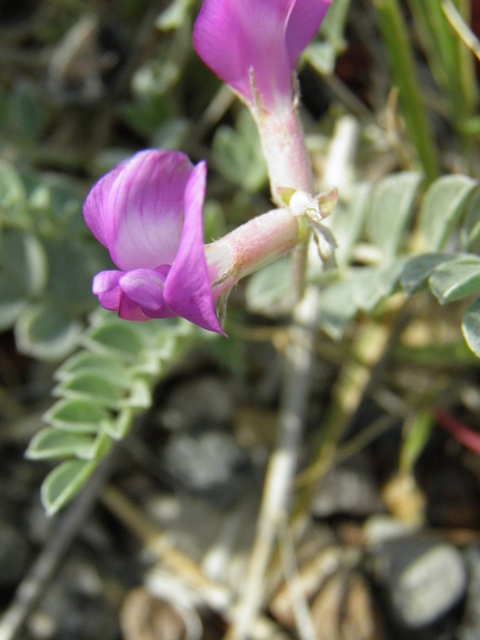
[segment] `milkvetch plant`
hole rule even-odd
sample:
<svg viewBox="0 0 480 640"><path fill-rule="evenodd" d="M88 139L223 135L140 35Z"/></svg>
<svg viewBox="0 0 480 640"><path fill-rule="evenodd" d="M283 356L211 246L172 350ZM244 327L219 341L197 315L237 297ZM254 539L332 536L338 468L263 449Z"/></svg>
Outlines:
<svg viewBox="0 0 480 640"><path fill-rule="evenodd" d="M84 216L87 225L98 240L107 247L118 270L103 271L94 278L93 291L105 309L117 311L120 319L143 320L181 316L208 330L223 333L214 308L220 295L224 301L229 290L238 279L293 248L300 237L305 237L307 229L301 218L309 217L310 207L288 211L286 207L299 189L308 200L312 187L310 164L296 110L296 87L293 72L301 52L314 35L329 5L328 1L311 0L252 2L218 2L214 0L204 3L196 22L193 36L195 47L201 56L223 80L229 83L251 109L259 128L269 167L273 198L283 209L245 225L225 239L212 244L207 250L208 264L204 252L202 230L202 209L205 192L206 166L203 162L194 167L182 153L149 150L141 152L111 171L94 185L84 205ZM321 256L327 261L331 260L333 239L324 236L317 223L322 218L319 208L314 221Z"/></svg>
<svg viewBox="0 0 480 640"><path fill-rule="evenodd" d="M250 547L250 570L235 582L215 570L205 582L198 567L174 553L177 538L166 521L167 573L178 573L200 591L201 619L211 606L219 622L212 631L239 640L280 632L304 638L321 637L316 606L329 597L326 588L304 601L291 596L298 630L285 629L292 614L283 615L264 598L283 563L287 588L295 572L296 526L311 521L309 490L331 469L403 419L402 444L388 455L378 479L398 470L385 506L396 516L397 487L414 487L409 498L415 498L414 471L436 422L479 454L472 435L452 421L458 409L474 415L477 402L473 388L478 364L459 332L460 317L467 344L480 357L480 184L462 171L480 175L480 154L474 147L476 102L469 103L478 79L465 73L463 46L446 20L429 19L453 2L429 0L169 0L156 27L172 31L156 35L158 58L148 56L144 37L136 39L106 104L95 103L95 118L106 134L83 141L63 158L62 139L86 135L84 112L79 127L62 127L40 154L29 138L18 149L5 134L13 119L0 116L0 139L8 141L0 153L0 319L15 316L14 334L17 345L35 357L61 358L58 348L79 349L55 372L54 403L26 453L28 458L58 462L43 482L41 498L49 515L67 504L107 455L114 464L136 448L147 463L166 462L165 438L198 441L198 415L179 432L164 432L179 425L167 419L170 392L205 373L191 347L208 353L208 368L235 376L235 397L262 399L251 385L251 362L275 384L276 444L269 439L268 461L252 456L256 476L265 478L264 498L256 516L257 539ZM156 486L135 483L101 495L102 503L137 534L142 534L142 512L154 505L142 489ZM107 174L94 185L84 206L85 221L72 212L72 196L60 207L54 190L46 192L44 167L58 172L68 161L84 194L85 176ZM3 411L9 439L24 420L24 394L34 399L43 386L31 385L22 359L17 366L28 383ZM325 15L327 19L302 58L306 72L300 77L309 115L308 138L302 133L296 65ZM224 325L227 295L246 274L250 280L233 302L264 317L238 313ZM438 93L430 81L420 86L415 71L422 42L427 54L421 57L422 74L436 60ZM105 478L101 469L83 495L92 505ZM127 436L141 414L146 414L117 459L115 443ZM140 501L138 516L120 499L132 489ZM202 450L191 462L203 469L217 450ZM14 115L32 112L30 101L13 101ZM195 50L213 73L196 61L188 37L198 9L193 36ZM18 179L2 166L3 157L22 166ZM184 494L188 460L182 458L178 480ZM224 483L235 483L228 447ZM206 491L193 481L190 487L216 499L224 487ZM246 443L254 454L263 440L258 432ZM274 206L265 204L266 165ZM364 408L373 402L380 419L370 422ZM1 370L1 393L8 398L10 382ZM144 14L144 3L129 3L128 13ZM467 22L469 0L455 1ZM237 524L243 504L224 517ZM309 251L314 233L322 263ZM284 365L281 385L278 378L276 350ZM143 14L140 35L154 23ZM143 65L134 69L138 43ZM454 303L443 314L431 296L441 304ZM125 90L125 77L132 77L130 97ZM214 72L228 85L219 91ZM218 171L212 179L203 158ZM311 363L321 358L321 376ZM87 68L98 58L93 47ZM291 323L278 316L293 311ZM424 31L415 13L425 15ZM448 92L439 80L445 70ZM301 518L288 521L292 508ZM362 426L352 439L351 425ZM261 357L269 348L273 362ZM76 252L63 251L66 240ZM103 137L111 146L99 148ZM437 176L450 168L454 175Z"/></svg>
<svg viewBox="0 0 480 640"><path fill-rule="evenodd" d="M93 290L104 310L117 312L120 320L99 315L84 339L86 351L74 356L59 373L60 382L55 392L61 399L44 418L51 426L41 431L32 442L27 455L39 459L73 456L53 471L45 481L41 496L50 514L58 510L76 494L99 460L109 452L112 440L124 437L136 412L150 405L149 390L163 369L162 362L173 357L166 345L188 342L194 328L186 330L180 321L173 330L169 322L160 323L156 331L149 322L125 324L122 320L142 321L180 317L220 335L227 295L237 281L306 241L311 234L310 219L318 229L318 222L332 211L336 193L312 197L312 175L302 130L296 111L298 92L294 70L301 52L314 35L330 2L270 0L266 2L205 2L197 21L194 36L196 49L221 77L228 82L250 108L259 130L270 176L272 198L278 207L245 223L207 246L203 246L202 217L207 167L203 161L194 166L181 152L149 149L139 152L110 171L93 186L83 207L85 221L92 233L108 250L117 269L103 270L94 277ZM222 68L216 68L206 50L231 46L239 56L225 55ZM330 261L332 242L327 238L322 246L324 259ZM171 332L173 341L164 341Z"/></svg>
<svg viewBox="0 0 480 640"><path fill-rule="evenodd" d="M336 202L336 191L315 196L311 168L297 109L299 91L294 71L300 54L315 33L331 2L320 0L205 0L194 26L194 48L205 63L227 83L252 113L267 161L272 197L276 208L249 221L205 246L202 233L202 215L206 177L206 163L193 164L182 152L149 149L138 153L96 182L84 206L85 219L94 236L107 248L116 268L102 271L94 278L93 289L103 307L119 314L97 312L82 339L84 348L57 373L59 383L54 393L61 399L44 418L50 426L40 432L28 451L31 458L69 458L47 478L42 498L52 513L72 497L115 439L125 437L134 414L151 405L150 391L164 371L199 334L193 324L221 335L227 295L238 280L306 242L314 230L325 267L333 266L334 234L339 240L339 271L327 277L314 273L322 288L316 308L316 325L337 340L358 313L365 315L379 309L389 295L401 289L408 294L427 288L444 304L479 292L480 275L478 218L480 194L477 182L463 175L441 177L422 195L422 173L404 170L382 178L375 184L353 184L351 200L343 190L341 205L332 218L332 234L322 226ZM293 288L284 267L286 261L278 261L250 278L286 301ZM480 301L476 300L464 314L463 331L471 350L480 355ZM264 314L267 305L258 286L246 288L247 305ZM410 229L415 216L424 254L408 255ZM460 253L445 251L455 228L460 227ZM164 320L160 322L126 322L122 320ZM363 260L369 248L371 262Z"/></svg>

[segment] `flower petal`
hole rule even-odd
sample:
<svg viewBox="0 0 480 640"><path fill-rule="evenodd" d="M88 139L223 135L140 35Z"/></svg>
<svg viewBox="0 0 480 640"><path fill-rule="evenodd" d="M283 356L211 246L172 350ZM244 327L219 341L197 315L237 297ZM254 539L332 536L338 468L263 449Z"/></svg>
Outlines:
<svg viewBox="0 0 480 640"><path fill-rule="evenodd" d="M145 315L139 305L133 301L126 295L121 291L119 307L118 308L118 314L119 318L132 321L147 321L151 319L151 318Z"/></svg>
<svg viewBox="0 0 480 640"><path fill-rule="evenodd" d="M298 61L300 55L315 35L330 5L332 0L296 0L293 4L288 20L285 37L287 51L291 69L294 69Z"/></svg>
<svg viewBox="0 0 480 640"><path fill-rule="evenodd" d="M263 102L270 107L283 98L289 101L291 96L290 69L284 41L285 18L293 0L208 0L204 0L193 30L193 44L198 55L220 78L234 89L250 104L254 105L254 97L251 90L249 69L253 69L257 88Z"/></svg>
<svg viewBox="0 0 480 640"><path fill-rule="evenodd" d="M151 317L165 317L157 314L163 311L170 313L165 303L163 293L166 274L161 274L157 270L137 269L125 273L120 280L120 286L125 295L140 306L144 312Z"/></svg>
<svg viewBox="0 0 480 640"><path fill-rule="evenodd" d="M252 106L255 101L251 88L250 70L253 69L256 87L264 105L271 109L285 104L291 107L291 74L302 51L315 34L331 0L204 0L195 24L193 34L193 44L198 55L222 80L230 85Z"/></svg>
<svg viewBox="0 0 480 640"><path fill-rule="evenodd" d="M106 270L108 271L103 271L94 276L92 286L92 292L96 295L107 292L118 286L120 279L123 275L123 272L115 270Z"/></svg>
<svg viewBox="0 0 480 640"><path fill-rule="evenodd" d="M202 211L205 192L206 174L206 162L201 162L194 167L186 186L184 202L185 214L184 224L178 252L165 282L164 295L165 302L172 311L203 328L225 335L215 314L207 266L204 253L202 219Z"/></svg>
<svg viewBox="0 0 480 640"><path fill-rule="evenodd" d="M83 206L83 213L86 224L92 233L104 246L108 248L108 239L111 234L111 229L113 218L109 213L107 202L108 197L111 188L116 179L123 169L127 161L124 161L96 182L90 191Z"/></svg>
<svg viewBox="0 0 480 640"><path fill-rule="evenodd" d="M112 311L117 311L119 307L120 302L121 290L119 286L110 291L103 293L98 294L98 299L100 304L104 309Z"/></svg>
<svg viewBox="0 0 480 640"><path fill-rule="evenodd" d="M192 169L191 163L183 153L148 150L138 153L97 182L88 196L84 211L86 222L96 237L107 246L116 265L125 272L139 268L154 269L159 265L172 263L179 245L183 221L183 197L185 186Z"/></svg>
<svg viewBox="0 0 480 640"><path fill-rule="evenodd" d="M121 291L119 286L119 281L123 274L122 272L114 270L107 271L102 271L94 277L92 285L92 292L97 296L102 307L108 310L117 310L119 306Z"/></svg>

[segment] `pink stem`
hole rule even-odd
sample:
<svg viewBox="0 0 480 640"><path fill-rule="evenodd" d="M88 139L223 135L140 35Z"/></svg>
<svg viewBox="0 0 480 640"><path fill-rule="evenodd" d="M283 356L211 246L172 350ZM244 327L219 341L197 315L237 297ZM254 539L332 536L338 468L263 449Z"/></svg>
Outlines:
<svg viewBox="0 0 480 640"><path fill-rule="evenodd" d="M267 113L259 107L252 109L252 114L257 124L260 136L263 151L267 162L273 202L282 207L282 200L278 192L278 187L288 187L312 193L313 187L313 181L309 157L306 149L303 130L296 110L292 105L292 108L278 113Z"/></svg>
<svg viewBox="0 0 480 640"><path fill-rule="evenodd" d="M233 284L241 278L269 263L292 249L303 234L299 219L293 216L288 209L276 209L250 220L225 236L205 247L205 254L212 287L231 279Z"/></svg>
<svg viewBox="0 0 480 640"><path fill-rule="evenodd" d="M480 433L473 430L458 421L451 416L441 410L435 409L434 413L437 423L451 434L456 440L475 453L480 455Z"/></svg>

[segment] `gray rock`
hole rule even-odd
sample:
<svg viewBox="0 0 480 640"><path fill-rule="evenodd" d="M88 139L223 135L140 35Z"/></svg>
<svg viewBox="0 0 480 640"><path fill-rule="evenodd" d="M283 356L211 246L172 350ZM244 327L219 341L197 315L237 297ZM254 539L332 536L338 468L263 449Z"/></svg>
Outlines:
<svg viewBox="0 0 480 640"><path fill-rule="evenodd" d="M312 515L323 518L341 514L359 517L365 517L372 514L384 511L385 509L374 481L366 471L362 469L345 467L337 467L328 473L315 494L312 504Z"/></svg>
<svg viewBox="0 0 480 640"><path fill-rule="evenodd" d="M181 429L189 428L200 421L216 424L221 424L228 420L231 416L234 406L230 384L215 377L203 377L179 384L170 395L166 404L160 415L160 420L163 427L173 431Z"/></svg>
<svg viewBox="0 0 480 640"><path fill-rule="evenodd" d="M419 526L414 524L407 524L398 519L387 514L375 514L366 519L362 527L363 533L366 543L370 546L376 546L389 540L397 540L402 537L406 536L410 536L419 530Z"/></svg>
<svg viewBox="0 0 480 640"><path fill-rule="evenodd" d="M465 557L469 574L467 594L462 622L457 631L458 640L478 640L480 637L480 547L470 547L465 553Z"/></svg>
<svg viewBox="0 0 480 640"><path fill-rule="evenodd" d="M181 485L185 488L208 496L224 506L228 506L242 495L252 469L252 463L246 451L239 447L233 436L229 433L218 430L204 430L198 429L192 432L174 435L164 449L164 459L166 467L171 476Z"/></svg>
<svg viewBox="0 0 480 640"><path fill-rule="evenodd" d="M435 623L445 616L465 595L467 584L467 572L463 556L454 546L445 542L417 537L406 537L401 539L388 541L381 546L375 558L374 564L376 577L385 587L384 592L395 619L403 625L411 629L419 629Z"/></svg>

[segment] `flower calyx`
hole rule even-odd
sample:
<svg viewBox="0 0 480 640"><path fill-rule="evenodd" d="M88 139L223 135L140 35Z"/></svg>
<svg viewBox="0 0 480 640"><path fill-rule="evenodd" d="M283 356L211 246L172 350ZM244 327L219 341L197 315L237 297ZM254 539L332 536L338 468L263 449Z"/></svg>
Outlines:
<svg viewBox="0 0 480 640"><path fill-rule="evenodd" d="M338 190L334 189L328 192L322 192L313 198L308 192L288 188L280 187L278 191L285 205L289 207L292 214L298 217L305 216L312 222L320 223L332 213L336 205L338 197Z"/></svg>
<svg viewBox="0 0 480 640"><path fill-rule="evenodd" d="M338 197L337 188L327 192L322 192L314 197L306 192L297 190L290 188L279 188L278 191L284 203L295 217L306 218L313 231L320 257L324 265L324 269L333 269L336 265L334 251L337 246L334 237L329 228L320 223L334 211Z"/></svg>

